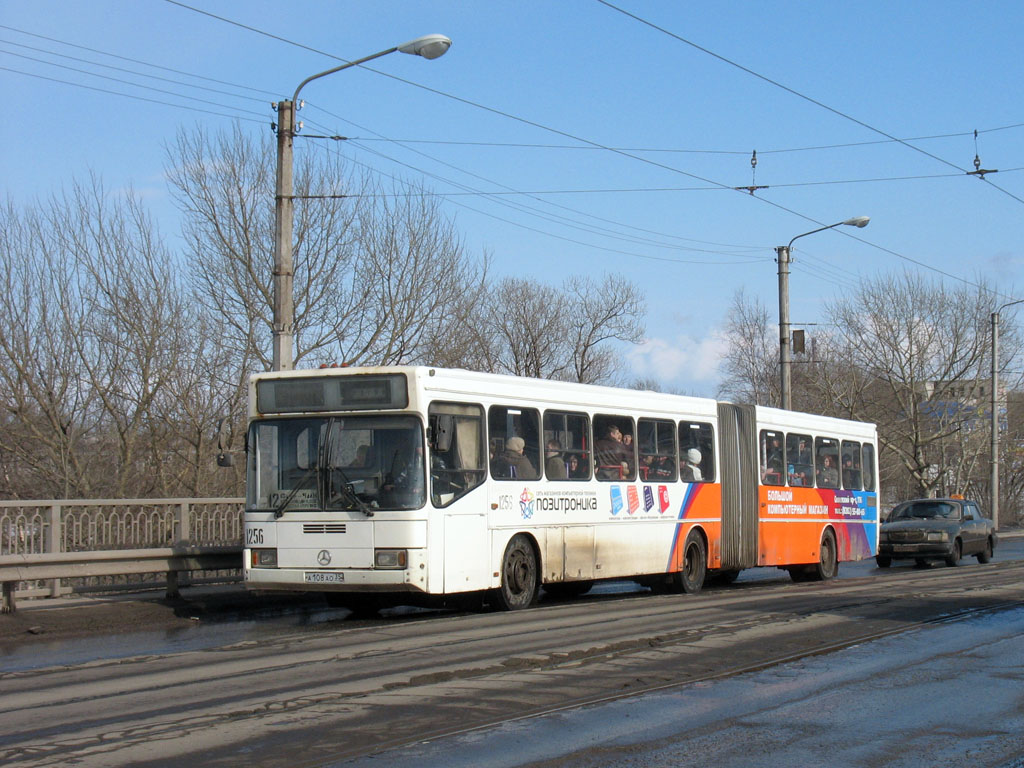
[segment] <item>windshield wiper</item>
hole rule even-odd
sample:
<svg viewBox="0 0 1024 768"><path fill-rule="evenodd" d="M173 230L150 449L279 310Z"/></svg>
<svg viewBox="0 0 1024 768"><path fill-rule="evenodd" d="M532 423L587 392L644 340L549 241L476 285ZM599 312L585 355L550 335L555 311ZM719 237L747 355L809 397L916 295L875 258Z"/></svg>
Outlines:
<svg viewBox="0 0 1024 768"><path fill-rule="evenodd" d="M316 466L308 469L306 471L298 481L282 502L278 505L274 511L275 518L280 518L288 506L299 490L305 486L308 479L315 474L319 477L320 466ZM319 482L314 486L319 488Z"/></svg>
<svg viewBox="0 0 1024 768"><path fill-rule="evenodd" d="M320 456L320 464L325 468L327 483L325 501L329 502L335 490L334 485L334 472L338 473L343 481L337 494L346 499L367 517L374 517L374 511L364 502L358 496L350 479L341 467L328 467L328 461L331 455L330 449L333 438L333 426L336 420L333 416L328 422L326 436L321 445Z"/></svg>
<svg viewBox="0 0 1024 768"><path fill-rule="evenodd" d="M357 494L351 481L341 467L333 467L327 470L330 484L329 491L334 492L345 498L368 517L374 517L374 510L366 504ZM343 481L336 490L333 480L333 473L337 472L341 477Z"/></svg>

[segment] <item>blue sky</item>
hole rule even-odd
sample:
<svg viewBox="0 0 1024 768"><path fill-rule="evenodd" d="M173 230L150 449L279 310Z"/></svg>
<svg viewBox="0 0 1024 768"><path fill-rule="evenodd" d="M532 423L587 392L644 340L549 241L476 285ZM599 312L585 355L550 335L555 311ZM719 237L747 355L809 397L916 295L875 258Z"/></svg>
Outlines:
<svg viewBox="0 0 1024 768"><path fill-rule="evenodd" d="M572 274L620 272L635 281L647 299L649 341L629 355L634 372L690 393L712 394L718 381L719 330L736 289L777 311L775 248L801 233L854 216L871 216L867 229L840 228L797 241L791 283L791 318L796 325L819 322L826 301L868 279L905 269L921 270L938 280L996 283L1006 302L1024 296L1024 105L1020 43L1024 36L1024 4L1017 2L657 2L642 0L399 1L127 0L0 0L0 79L7 107L0 131L4 147L4 190L14 201L31 201L95 171L111 190L132 187L146 197L172 245L179 228L164 180L164 147L181 127L228 128L233 119L272 142L270 101L289 96L306 76L428 33L448 34L454 46L435 62L398 54L315 81L303 90L306 133L340 133L354 140L333 146L359 168L424 184L441 195L472 253L491 252L497 273L532 276L555 283ZM984 181L968 176L977 151L983 168L1000 170ZM88 70L181 95L149 90L74 70ZM296 141L296 152L325 151L321 143ZM766 184L753 195L733 188ZM67 57L121 67L120 72Z"/></svg>

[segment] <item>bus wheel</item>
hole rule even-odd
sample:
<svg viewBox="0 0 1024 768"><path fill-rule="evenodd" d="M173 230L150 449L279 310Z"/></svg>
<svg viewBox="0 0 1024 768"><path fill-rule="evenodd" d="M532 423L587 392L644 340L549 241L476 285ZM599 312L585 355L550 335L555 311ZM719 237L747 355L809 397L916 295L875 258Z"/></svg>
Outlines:
<svg viewBox="0 0 1024 768"><path fill-rule="evenodd" d="M538 568L536 556L529 539L520 533L510 540L503 556L501 571L501 585L495 594L496 607L502 610L517 610L529 607L537 601L539 590Z"/></svg>
<svg viewBox="0 0 1024 768"><path fill-rule="evenodd" d="M838 570L838 559L836 542L834 534L830 529L822 537L820 548L819 562L814 567L811 573L811 579L822 581L830 580L836 577Z"/></svg>
<svg viewBox="0 0 1024 768"><path fill-rule="evenodd" d="M707 558L702 538L698 534L691 533L685 544L683 566L682 571L675 575L676 584L681 591L687 594L695 594L700 592L704 583L707 565Z"/></svg>

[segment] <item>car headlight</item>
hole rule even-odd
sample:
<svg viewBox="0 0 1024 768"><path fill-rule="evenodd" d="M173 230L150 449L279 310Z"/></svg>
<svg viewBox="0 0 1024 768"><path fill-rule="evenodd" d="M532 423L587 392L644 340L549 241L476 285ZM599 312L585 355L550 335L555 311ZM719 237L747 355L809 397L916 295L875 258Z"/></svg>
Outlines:
<svg viewBox="0 0 1024 768"><path fill-rule="evenodd" d="M949 540L949 534L944 531L939 532L927 532L927 541L934 542L945 542Z"/></svg>

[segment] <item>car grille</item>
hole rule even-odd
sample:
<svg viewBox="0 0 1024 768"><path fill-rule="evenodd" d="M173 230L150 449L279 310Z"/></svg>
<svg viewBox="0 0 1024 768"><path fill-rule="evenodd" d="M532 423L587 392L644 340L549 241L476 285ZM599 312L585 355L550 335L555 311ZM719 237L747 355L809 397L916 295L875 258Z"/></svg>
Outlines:
<svg viewBox="0 0 1024 768"><path fill-rule="evenodd" d="M892 541L908 542L923 541L925 540L925 534L921 531L894 531L888 533L888 538Z"/></svg>

